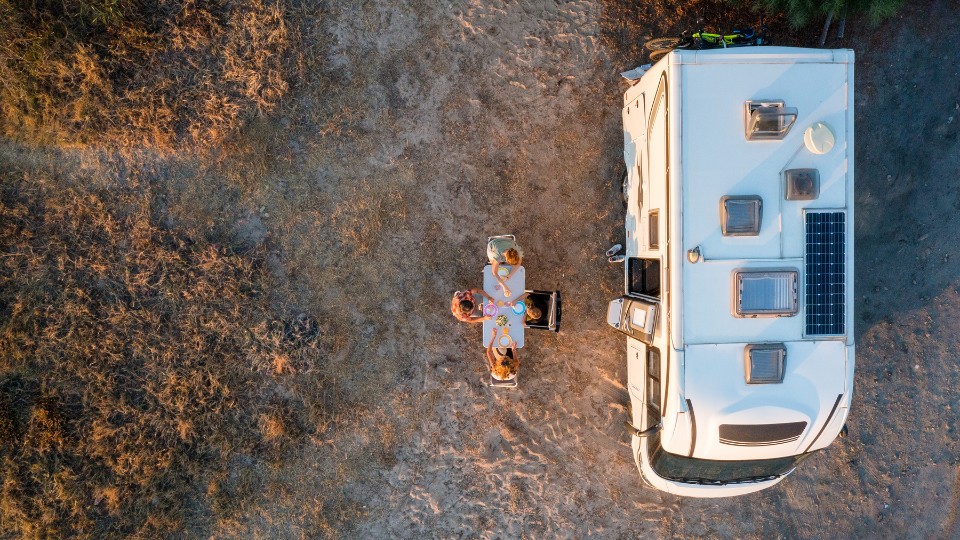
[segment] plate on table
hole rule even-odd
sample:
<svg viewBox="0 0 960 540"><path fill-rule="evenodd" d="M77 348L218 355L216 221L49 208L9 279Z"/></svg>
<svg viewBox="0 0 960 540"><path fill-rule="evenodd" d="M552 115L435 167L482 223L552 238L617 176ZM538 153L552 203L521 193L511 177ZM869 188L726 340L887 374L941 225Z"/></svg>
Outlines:
<svg viewBox="0 0 960 540"><path fill-rule="evenodd" d="M511 344L513 340L512 339L509 335L503 335L498 338L498 344L502 347L509 347Z"/></svg>
<svg viewBox="0 0 960 540"><path fill-rule="evenodd" d="M501 327L505 327L508 323L508 319L506 315L498 315L495 320L496 324Z"/></svg>
<svg viewBox="0 0 960 540"><path fill-rule="evenodd" d="M526 310L526 306L524 302L519 302L512 307L514 313L518 315L522 315Z"/></svg>
<svg viewBox="0 0 960 540"><path fill-rule="evenodd" d="M497 274L501 277L505 277L509 274L510 270L502 266L501 265L498 269Z"/></svg>
<svg viewBox="0 0 960 540"><path fill-rule="evenodd" d="M483 309L483 313L487 316L493 316L497 315L498 311L499 311L497 306L491 302L486 304Z"/></svg>

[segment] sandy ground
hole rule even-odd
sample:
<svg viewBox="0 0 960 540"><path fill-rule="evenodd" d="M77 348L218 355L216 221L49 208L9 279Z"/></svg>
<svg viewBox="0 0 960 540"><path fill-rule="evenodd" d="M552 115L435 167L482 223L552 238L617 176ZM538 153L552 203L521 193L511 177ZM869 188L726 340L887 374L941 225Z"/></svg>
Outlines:
<svg viewBox="0 0 960 540"><path fill-rule="evenodd" d="M960 8L945 0L923 2L879 29L852 20L844 40L828 43L857 50L857 380L849 434L773 489L736 499L701 501L670 496L642 486L623 428L626 377L623 338L604 325L605 304L621 291L621 268L608 265L602 251L622 234L623 213L615 186L622 168L618 72L636 65L636 40L659 31L656 21L619 21L623 6L595 0L334 2L302 14L299 36L315 55L305 60L302 81L277 113L249 126L238 143L213 156L155 157L144 151L119 154L67 151L53 156L5 145L3 158L21 168L52 167L70 178L109 185L137 174L154 184L167 223L261 255L272 271L274 304L280 314L306 313L322 322L338 383L321 391L337 419L298 443L280 469L237 455L234 476L252 484L237 516L199 520L190 536L276 537L451 538L959 538L958 456L960 269L960 148L957 137L960 114L960 51L947 40ZM485 238L501 232L517 233L526 250L527 286L564 292L563 332L528 334L519 389L495 392L485 386L480 327L457 324L447 311L450 293L479 284Z"/></svg>

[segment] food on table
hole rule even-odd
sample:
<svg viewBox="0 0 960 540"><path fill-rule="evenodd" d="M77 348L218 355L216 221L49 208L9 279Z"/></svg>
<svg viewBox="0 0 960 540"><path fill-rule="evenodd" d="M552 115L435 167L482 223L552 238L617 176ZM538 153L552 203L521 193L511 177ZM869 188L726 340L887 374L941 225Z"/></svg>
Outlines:
<svg viewBox="0 0 960 540"><path fill-rule="evenodd" d="M508 319L506 315L498 315L496 319L496 324L499 326L503 327L507 325L508 321Z"/></svg>

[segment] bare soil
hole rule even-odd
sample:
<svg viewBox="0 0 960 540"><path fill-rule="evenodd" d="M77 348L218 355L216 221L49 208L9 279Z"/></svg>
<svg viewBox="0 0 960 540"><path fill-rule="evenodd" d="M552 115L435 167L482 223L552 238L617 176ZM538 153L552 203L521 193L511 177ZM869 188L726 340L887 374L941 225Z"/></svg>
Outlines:
<svg viewBox="0 0 960 540"><path fill-rule="evenodd" d="M220 145L172 154L152 148L35 148L9 139L0 146L0 170L6 192L43 207L59 189L124 195L100 200L119 215L143 205L144 220L176 238L220 250L234 268L245 269L258 286L256 300L237 304L239 326L317 321L311 341L269 350L290 358L231 356L222 391L238 396L213 453L186 454L185 465L156 470L152 490L177 485L176 497L147 498L133 515L124 515L110 483L125 478L114 465L95 480L74 476L76 499L58 499L52 487L31 512L14 512L26 495L4 488L0 537L95 536L451 538L955 538L960 537L958 456L960 269L960 147L960 51L947 40L960 8L947 0L921 1L878 28L851 18L843 40L832 35L827 45L857 51L857 376L849 436L808 460L777 488L723 501L682 499L642 486L623 427L626 376L623 339L604 324L606 302L621 292L621 267L608 265L602 252L622 236L623 212L617 191L622 165L619 72L638 65L641 41L690 27L698 14L722 27L757 21L758 15L714 2L519 1L376 1L289 4L284 11L289 88L276 105ZM521 385L511 392L486 387L479 325L458 324L447 311L452 291L479 285L487 235L514 232L524 245L528 287L563 291L563 332L530 334L522 352ZM51 362L37 366L8 348L0 360L3 376L84 385ZM820 29L791 32L774 16L767 22L783 44L814 45ZM205 415L201 433L217 436L216 421ZM5 293L20 291L23 284L4 280ZM4 248L10 261L29 252ZM207 369L185 364L183 377ZM120 485L132 498L147 492ZM8 463L20 455L3 446ZM60 514L81 518L45 522ZM56 473L54 457L42 463Z"/></svg>

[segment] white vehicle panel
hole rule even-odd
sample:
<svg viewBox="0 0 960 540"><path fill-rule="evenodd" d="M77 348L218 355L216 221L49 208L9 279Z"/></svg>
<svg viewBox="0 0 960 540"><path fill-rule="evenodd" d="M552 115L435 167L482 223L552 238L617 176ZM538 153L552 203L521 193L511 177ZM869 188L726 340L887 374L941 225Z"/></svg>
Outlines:
<svg viewBox="0 0 960 540"><path fill-rule="evenodd" d="M682 184L684 216L683 224L684 244L687 249L700 245L705 258L712 259L777 258L787 255L781 248L781 228L780 203L783 199L781 171L792 168L812 167L821 169L821 193L818 199L797 206L813 208L842 208L846 206L845 174L847 66L840 64L750 64L736 66L722 65L683 65L682 72L682 149L684 169ZM746 141L744 101L758 99L778 99L799 110L797 122L782 141ZM759 237L725 237L721 235L719 220L719 201L725 195L760 195L764 201L761 231ZM825 121L835 129L836 145L828 155L814 155L805 149L803 137L805 129L817 121ZM782 243L793 253L802 248L802 237L795 235ZM792 225L803 222L790 220Z"/></svg>
<svg viewBox="0 0 960 540"><path fill-rule="evenodd" d="M724 460L749 459L767 459L805 453L831 414L836 398L845 393L847 372L845 345L839 341L796 341L785 343L787 353L783 384L746 384L744 372L744 344L698 345L687 348L685 358L686 368L684 378L686 393L697 412L697 439L694 457ZM807 421L807 428L797 441L787 444L764 446L731 446L720 443L718 434L719 424L761 424L791 422ZM685 452L686 448L671 448L670 441L664 441L664 447L675 454ZM819 435L832 441L835 432Z"/></svg>

